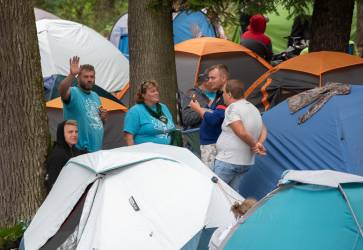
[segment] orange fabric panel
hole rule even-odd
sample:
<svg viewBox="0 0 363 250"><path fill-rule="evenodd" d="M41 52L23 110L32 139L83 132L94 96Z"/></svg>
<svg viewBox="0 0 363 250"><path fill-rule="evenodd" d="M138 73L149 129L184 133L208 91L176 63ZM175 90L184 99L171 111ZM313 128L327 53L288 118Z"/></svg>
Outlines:
<svg viewBox="0 0 363 250"><path fill-rule="evenodd" d="M130 85L129 86L129 82L128 82L121 91L120 91L116 94L116 98L120 100L129 89Z"/></svg>
<svg viewBox="0 0 363 250"><path fill-rule="evenodd" d="M304 72L318 76L326 72L333 70L351 66L356 65L363 64L363 59L357 56L353 56L345 53L340 52L326 51L322 51L318 52L313 52L297 56L279 64L276 68L282 69L298 71Z"/></svg>
<svg viewBox="0 0 363 250"><path fill-rule="evenodd" d="M121 110L122 111L127 112L127 108L124 106L109 99L102 97L100 97L103 108L109 111ZM47 108L52 108L61 109L63 108L63 104L60 97L59 97L47 102L46 105Z"/></svg>
<svg viewBox="0 0 363 250"><path fill-rule="evenodd" d="M278 70L276 68L272 68L274 69L271 69L265 73L260 77L246 90L244 94L244 98L246 98L261 84L273 73Z"/></svg>
<svg viewBox="0 0 363 250"><path fill-rule="evenodd" d="M270 105L269 101L268 100L268 94L266 90L267 87L271 84L272 80L271 78L268 78L266 82L262 87L261 89L262 97L261 101L265 109L266 112L269 109Z"/></svg>
<svg viewBox="0 0 363 250"><path fill-rule="evenodd" d="M184 41L175 45L175 52L181 52L194 54L199 56L218 53L238 51L246 52L250 50L240 45L225 39L218 38L204 37L200 37L202 38L197 38Z"/></svg>
<svg viewBox="0 0 363 250"><path fill-rule="evenodd" d="M203 38L198 38L192 39L179 43L175 45L175 52L188 53L200 56L211 54L226 53L237 52L241 52L245 53L249 55L257 60L267 68L271 70L272 66L269 63L259 56L252 51L243 46L225 39L217 38L205 37L201 37Z"/></svg>

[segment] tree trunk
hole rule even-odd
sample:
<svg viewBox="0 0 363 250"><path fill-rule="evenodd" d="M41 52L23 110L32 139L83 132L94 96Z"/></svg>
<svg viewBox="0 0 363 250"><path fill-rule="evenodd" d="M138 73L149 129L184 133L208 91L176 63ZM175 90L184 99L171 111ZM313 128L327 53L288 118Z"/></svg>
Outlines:
<svg viewBox="0 0 363 250"><path fill-rule="evenodd" d="M340 51L344 52L347 51L349 41L354 5L354 0L332 0L328 1L324 0L315 0L312 21L312 39L310 45L309 51L323 51L321 50Z"/></svg>
<svg viewBox="0 0 363 250"><path fill-rule="evenodd" d="M23 0L14 1L0 0L0 35L1 39L0 54L0 108L1 112L0 133L0 227L13 225L21 219L26 220L32 217L43 200L45 194L44 190L44 164L48 148L49 136L45 109L39 52L36 34L35 19L31 1Z"/></svg>
<svg viewBox="0 0 363 250"><path fill-rule="evenodd" d="M359 0L357 4L357 24L356 35L356 39L355 43L359 53L359 55L362 55L363 45L363 0Z"/></svg>
<svg viewBox="0 0 363 250"><path fill-rule="evenodd" d="M167 105L172 113L176 122L176 98L177 86L174 47L172 32L172 14L171 1L160 1L160 5L155 9L149 6L151 2L156 2L153 0L133 0L129 2L129 17L128 21L129 33L130 74L130 93L133 98L136 92L137 85L144 80L154 79L159 83L160 89L161 102ZM130 106L134 103L131 99Z"/></svg>

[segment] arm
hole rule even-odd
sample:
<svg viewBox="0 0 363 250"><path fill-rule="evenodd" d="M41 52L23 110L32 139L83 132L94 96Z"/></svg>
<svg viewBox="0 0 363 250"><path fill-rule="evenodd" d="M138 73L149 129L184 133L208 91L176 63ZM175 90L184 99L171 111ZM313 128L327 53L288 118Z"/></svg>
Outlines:
<svg viewBox="0 0 363 250"><path fill-rule="evenodd" d="M102 104L99 108L99 112L100 118L103 124L105 124L108 114L108 111L102 107Z"/></svg>
<svg viewBox="0 0 363 250"><path fill-rule="evenodd" d="M134 141L133 134L127 133L129 132L124 132L124 138L126 142L127 145L130 146L135 144Z"/></svg>
<svg viewBox="0 0 363 250"><path fill-rule="evenodd" d="M140 122L138 110L135 109L135 105L134 107L130 108L126 114L124 122L123 132L125 141L128 146L136 144L135 143L135 136L139 130L140 128Z"/></svg>
<svg viewBox="0 0 363 250"><path fill-rule="evenodd" d="M202 118L203 120L204 115L207 110L206 109L201 107L198 101L193 101L191 100L189 104L190 108L198 114L199 114L200 118Z"/></svg>
<svg viewBox="0 0 363 250"><path fill-rule="evenodd" d="M229 124L229 125L235 134L243 141L251 147L251 149L256 146L256 142L254 138L252 136L245 128L243 124L240 120L238 120Z"/></svg>
<svg viewBox="0 0 363 250"><path fill-rule="evenodd" d="M205 112L203 118L206 123L212 126L221 126L222 123L224 119L224 116L225 110L223 109L216 108L218 109L213 110L209 112L210 111Z"/></svg>
<svg viewBox="0 0 363 250"><path fill-rule="evenodd" d="M267 137L267 129L264 124L262 124L262 128L261 133L258 139L258 143L259 143L263 144Z"/></svg>
<svg viewBox="0 0 363 250"><path fill-rule="evenodd" d="M75 56L74 57L70 59L70 72L66 78L62 80L61 84L60 82L59 91L60 95L63 101L68 101L70 96L70 88L73 81L73 80L79 72L79 57Z"/></svg>
<svg viewBox="0 0 363 250"><path fill-rule="evenodd" d="M267 129L263 123L261 133L256 144L255 148L253 150L254 152L259 154L262 155L266 155L266 149L263 144L267 137Z"/></svg>

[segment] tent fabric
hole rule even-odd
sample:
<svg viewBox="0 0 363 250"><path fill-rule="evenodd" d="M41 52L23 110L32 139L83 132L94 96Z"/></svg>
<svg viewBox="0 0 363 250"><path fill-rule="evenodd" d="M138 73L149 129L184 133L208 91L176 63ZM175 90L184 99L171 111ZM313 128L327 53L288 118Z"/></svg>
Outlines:
<svg viewBox="0 0 363 250"><path fill-rule="evenodd" d="M62 20L51 20L45 19L36 22L42 69L43 79L55 75L61 75L66 76L69 72L69 59L76 55L80 57L80 64L90 64L95 67L96 75L96 84L109 92L113 92L122 90L129 80L129 64L127 59L108 41L95 31L83 25L74 22Z"/></svg>
<svg viewBox="0 0 363 250"><path fill-rule="evenodd" d="M354 199L346 200L342 193L346 193L351 194L356 197L362 197L363 189L363 183L355 183L343 184L346 180L351 178L351 176L344 177L342 173L331 173L327 175L335 178L338 176L343 177L343 181L339 184L339 188L328 187L323 185L315 185L298 183L283 185L267 196L253 207L231 231L222 244L223 249L227 250L232 249L243 249L247 250L252 249L327 249L337 250L346 249L362 249L362 242L363 238L362 229L362 225L355 220L358 210L354 211L350 210L350 203L354 207L361 209L363 208L362 198L355 200ZM303 174L297 179L304 179L305 171L298 171ZM308 177L303 183L310 182ZM340 182L338 177L335 181ZM298 176L300 173L294 173Z"/></svg>
<svg viewBox="0 0 363 250"><path fill-rule="evenodd" d="M181 11L176 14L173 20L173 36L175 44L197 37L217 37L213 26L210 22L207 16L201 11Z"/></svg>
<svg viewBox="0 0 363 250"><path fill-rule="evenodd" d="M363 177L361 176L328 170L322 170L318 171L310 170L299 171L293 170L288 170L283 174L283 178L278 183L287 183L292 181L307 184L311 184L323 186L333 187L338 188L339 184L346 183L360 182L363 183Z"/></svg>
<svg viewBox="0 0 363 250"><path fill-rule="evenodd" d="M178 12L173 12L173 34L174 44L176 44L192 38L204 36L205 37L216 37L216 33L213 25L209 21L208 17L201 11L182 11ZM113 45L121 51L126 58L129 58L128 39L128 13L124 13L126 14L121 15L112 28L110 33L109 40Z"/></svg>
<svg viewBox="0 0 363 250"><path fill-rule="evenodd" d="M108 114L107 119L104 125L104 134L103 149L110 149L126 145L126 141L125 143L122 132L124 118L127 108L119 103L107 98L100 97L102 105L104 109L108 110ZM63 115L63 104L60 97L59 97L46 103L46 107L48 119L48 123L49 129L51 136L52 141L56 140L57 125L64 120Z"/></svg>
<svg viewBox="0 0 363 250"><path fill-rule="evenodd" d="M38 8L34 8L34 13L36 21L44 19L60 19L59 17L55 15L44 10Z"/></svg>
<svg viewBox="0 0 363 250"><path fill-rule="evenodd" d="M118 48L119 48L120 37L126 35L124 36L128 35L128 13L124 13L126 14L121 15L117 21L112 28L109 38L109 41L113 44Z"/></svg>
<svg viewBox="0 0 363 250"><path fill-rule="evenodd" d="M363 59L359 57L340 52L326 51L320 52L313 52L295 57L283 62L275 67L279 69L291 70L308 73L314 75L319 76L329 71L345 67L349 67L355 65L363 65Z"/></svg>
<svg viewBox="0 0 363 250"><path fill-rule="evenodd" d="M245 84L246 89L263 74L272 68L267 62L248 49L240 45L224 39L216 38L203 37L201 38L191 39L175 45L177 79L179 91L180 90L184 92L196 85L197 76L202 73L209 67L216 64L224 64L229 68L230 74L230 79L239 79Z"/></svg>
<svg viewBox="0 0 363 250"><path fill-rule="evenodd" d="M333 170L363 176L363 145L362 141L363 133L361 126L363 122L363 111L361 108L363 104L363 87L359 86L352 86L351 94L343 96L333 96L316 114L303 124L298 125L298 118L308 110L309 106L306 107L293 114L291 114L286 100L263 114L262 118L264 123L268 129L268 136L265 143L267 151L267 155L263 157L257 156L255 163L245 175L242 179L240 187L240 193L245 197L253 197L260 199L269 192L274 189L282 173L286 170L292 169L299 170Z"/></svg>
<svg viewBox="0 0 363 250"><path fill-rule="evenodd" d="M245 97L256 106L261 111L266 111L273 107L287 98L291 96L312 88L325 85L328 82L335 82L358 85L362 85L363 71L363 59L358 57L339 52L323 51L319 52L314 52L298 56L288 60L276 66L261 76L246 90Z"/></svg>
<svg viewBox="0 0 363 250"><path fill-rule="evenodd" d="M210 180L215 175L196 157L186 149L165 145L157 145L148 143L139 145L95 152L80 157L72 158L62 170L49 195L41 206L24 234L23 244L25 250L39 249L54 235L62 229L62 225L87 188L91 184L84 206L89 208L82 212L79 226L80 230L77 240L77 249L179 249L188 244L196 235L201 233L199 244L206 241L203 236L203 229L205 234L217 227L228 225L234 221L234 217L230 210L231 201L244 199L221 180L218 185Z"/></svg>

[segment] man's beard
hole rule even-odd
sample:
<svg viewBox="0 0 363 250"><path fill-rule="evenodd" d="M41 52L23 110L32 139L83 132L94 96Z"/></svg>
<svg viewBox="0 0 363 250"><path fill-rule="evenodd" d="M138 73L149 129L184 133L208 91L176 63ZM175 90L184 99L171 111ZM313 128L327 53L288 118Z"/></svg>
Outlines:
<svg viewBox="0 0 363 250"><path fill-rule="evenodd" d="M89 85L87 83L81 82L79 84L81 88L87 91L91 91L92 89L92 87L94 83L91 84L91 87L89 87Z"/></svg>

